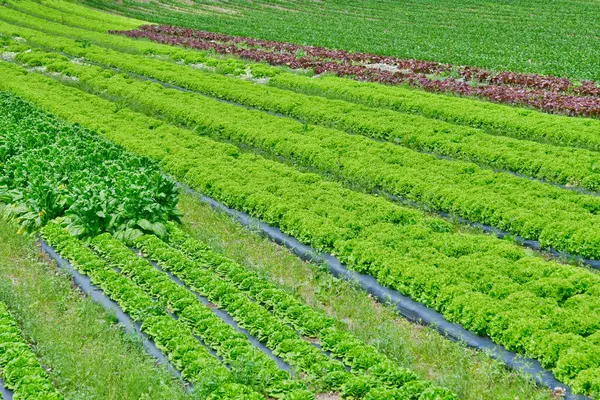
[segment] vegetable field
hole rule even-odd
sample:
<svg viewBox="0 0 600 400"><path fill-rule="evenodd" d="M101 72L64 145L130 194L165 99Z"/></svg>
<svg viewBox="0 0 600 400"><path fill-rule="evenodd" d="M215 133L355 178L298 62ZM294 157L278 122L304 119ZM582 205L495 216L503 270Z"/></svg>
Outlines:
<svg viewBox="0 0 600 400"><path fill-rule="evenodd" d="M587 2L556 4L571 12L560 23L538 3L415 3L411 10L384 2L221 2L6 0L0 2L0 194L1 215L0 276L0 385L9 398L66 399L126 398L333 400L600 399L600 89L591 22L599 17ZM372 37L324 35L327 25L341 35L364 25ZM424 35L441 14L457 16L452 26L441 25ZM523 28L533 19L548 28L542 36ZM278 15L300 12L285 30ZM387 39L414 18L420 18L393 41ZM74 334L81 326L94 327L98 333ZM485 31L480 44L464 47ZM62 318L70 323L56 327L50 321ZM460 45L453 37L469 31ZM35 304L44 304L45 312L34 313Z"/></svg>

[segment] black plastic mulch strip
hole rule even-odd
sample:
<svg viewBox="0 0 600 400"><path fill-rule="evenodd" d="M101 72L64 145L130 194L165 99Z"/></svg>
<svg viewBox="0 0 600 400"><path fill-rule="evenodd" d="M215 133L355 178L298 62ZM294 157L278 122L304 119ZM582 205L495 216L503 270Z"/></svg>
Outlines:
<svg viewBox="0 0 600 400"><path fill-rule="evenodd" d="M0 378L0 395L3 397L0 397L4 400L12 400L13 396L13 392L5 387L4 381Z"/></svg>
<svg viewBox="0 0 600 400"><path fill-rule="evenodd" d="M166 366L169 371L176 377L181 379L181 374L168 360L162 351L157 348L155 344L146 334L141 331L141 324L135 321L119 307L117 303L112 300L99 288L91 284L89 277L80 273L66 260L61 257L54 248L42 239L39 239L41 249L53 259L61 269L67 272L72 277L75 284L88 296L107 310L114 312L119 323L123 325L128 333L139 335L142 339L142 343L146 351L161 364ZM186 382L188 390L192 390L192 385Z"/></svg>
<svg viewBox="0 0 600 400"><path fill-rule="evenodd" d="M503 346L496 344L489 338L479 336L467 330L459 324L449 322L442 314L417 302L395 290L382 286L371 276L351 271L335 257L329 254L316 251L311 247L301 243L295 238L282 232L279 228L271 226L246 213L232 209L218 201L206 196L184 184L179 183L180 187L186 192L195 196L201 201L210 205L214 209L228 214L245 226L257 229L265 236L275 243L286 247L303 260L311 262L325 263L332 275L355 283L382 302L392 304L401 315L410 321L434 328L443 335L454 341L462 343L470 347L483 351L491 357L500 361L507 367L528 376L538 384L552 390L559 387L565 389L565 400L588 400L588 397L572 393L572 388L557 380L552 372L543 368L537 360L521 356L508 350Z"/></svg>

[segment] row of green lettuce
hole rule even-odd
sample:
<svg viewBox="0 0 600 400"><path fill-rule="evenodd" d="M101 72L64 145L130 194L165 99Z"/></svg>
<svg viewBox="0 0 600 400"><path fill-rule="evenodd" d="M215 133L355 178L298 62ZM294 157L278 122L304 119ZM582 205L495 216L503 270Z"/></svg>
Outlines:
<svg viewBox="0 0 600 400"><path fill-rule="evenodd" d="M231 286L213 274L195 266L184 268L179 266L177 255L163 247L160 268L178 278L190 291L176 283L146 260L133 253L126 245L105 234L91 240L92 247L108 262L119 267L120 271L154 296L163 300L176 315L185 323L206 343L213 347L221 357L243 376L247 375L254 383L266 388L269 397L278 397L278 392L291 385L296 389L302 389L302 382L290 382L283 385L283 380L289 377L287 373L280 370L274 362L263 353L256 350L238 348L239 338L230 337L232 327L226 332L225 323L207 307L200 304L194 293L204 296L210 302L231 315L238 325L248 330L250 334L262 341L277 355L293 367L296 373L301 373L311 385L323 391L340 390L350 398L342 386L350 375L342 364L330 358L308 342L303 340L296 332ZM147 247L145 243L161 242L156 236L148 237L143 236L133 243L144 251ZM208 312L214 315L207 321Z"/></svg>
<svg viewBox="0 0 600 400"><path fill-rule="evenodd" d="M48 374L40 364L35 354L23 337L16 321L4 304L0 302L0 375L4 382L4 386L12 391L14 399L60 400L65 398L54 386Z"/></svg>
<svg viewBox="0 0 600 400"><path fill-rule="evenodd" d="M132 78L103 68L71 62L63 55L38 49L18 54L16 58L32 67L44 66L48 72L57 72L77 80L76 85L80 88L103 96L107 95L120 106L129 106L152 115L158 115L178 125L182 125L220 141L228 141L258 150L262 153L343 181L355 187L400 197L428 208L488 225L527 239L539 240L542 247L551 248L592 259L600 259L600 235L595 227L599 224L600 197L570 191L527 179L478 167L470 163L440 159L386 142L375 142L367 138L323 127L305 125L292 119L281 118L258 111L245 109L197 94L166 88L156 83Z"/></svg>
<svg viewBox="0 0 600 400"><path fill-rule="evenodd" d="M20 2L10 1L15 10L7 10L2 19L15 22L56 35L73 38L131 53L163 55L177 61L183 60L189 63L199 63L217 67L220 71L238 75L246 73L249 68L255 77L276 76L268 82L271 86L374 106L387 108L467 126L483 129L491 133L564 146L573 146L600 151L600 140L596 134L600 126L600 122L594 119L559 116L521 108L495 104L479 100L427 93L422 91L395 86L358 82L348 79L333 77L313 79L288 73L283 69L260 64L230 60L218 60L205 53L192 50L178 49L165 45L121 37L113 38L105 33L107 29L120 29L125 25L117 19L114 23L98 15L107 15L93 11L86 13L82 11L65 19L63 12L36 2ZM135 25L136 20L129 20L127 26ZM440 149L440 151L451 151L451 149ZM99 25L99 17L104 23ZM36 16L50 20L37 19Z"/></svg>
<svg viewBox="0 0 600 400"><path fill-rule="evenodd" d="M600 154L590 150L569 148L499 136L492 136L480 130L451 124L437 120L383 109L376 109L356 104L297 93L273 87L268 87L166 61L129 53L125 58L119 51L93 46L83 48L73 40L55 37L16 26L9 28L0 23L0 31L7 35L15 32L46 48L56 49L90 61L184 87L206 95L271 112L278 113L310 123L320 124L377 139L389 141L420 151L467 161L495 169L511 171L555 183L579 187L594 191L600 188ZM293 82L297 85L306 84L312 88L326 82L353 82L326 78L316 79L289 73L281 73L272 81L278 85ZM33 64L44 62L31 55L23 60ZM236 74L236 69L221 67L220 72ZM215 58L215 62L225 62ZM394 99L402 98L394 95Z"/></svg>
<svg viewBox="0 0 600 400"><path fill-rule="evenodd" d="M481 129L492 135L505 136L557 146L566 146L596 151L600 150L600 141L596 134L600 126L599 120L588 118L578 118L548 114L529 109L446 95L439 95L409 88L357 81L325 75L311 78L289 73L281 73L269 80L269 85L280 88L310 95L352 102L370 107L388 109L400 112L420 115L458 125Z"/></svg>
<svg viewBox="0 0 600 400"><path fill-rule="evenodd" d="M95 129L104 136L134 152L146 155L158 161L164 171L206 194L230 206L258 217L317 249L331 252L354 269L374 276L382 284L396 289L441 312L449 319L476 333L489 336L496 342L516 352L538 359L560 379L582 393L597 393L600 367L600 277L592 270L545 260L531 251L487 235L466 231L437 217L372 196L345 189L340 184L326 181L318 175L300 172L291 167L250 154L243 153L234 146L218 142L130 110L38 74L27 73L12 64L0 63L0 72L11 78L1 83L30 100L47 108L62 118Z"/></svg>
<svg viewBox="0 0 600 400"><path fill-rule="evenodd" d="M313 392L306 389L305 382L315 391L336 391L345 399L385 399L412 398L422 400L456 399L455 394L419 379L410 371L399 367L371 346L365 345L348 333L333 326L334 322L321 316L321 320L328 321L325 349L329 349L353 369L349 373L342 363L327 356L261 305L214 272L202 268L178 250L172 248L155 236L143 236L133 241L145 254L158 261L161 269L156 268L148 261L138 256L122 242L106 234L93 238L90 245L96 254L59 226L52 222L41 230L45 238L81 272L86 274L138 322L142 323L142 328L183 372L184 378L196 384L196 389L207 395L230 381L237 388L244 387L253 388L271 398L302 400L315 398ZM176 283L164 271L172 273L188 287L230 314L238 324L259 339L301 373L302 381L289 379L289 375L278 368L271 359L254 348L243 335L217 317L209 307L201 304L194 294ZM194 343L191 354L185 354L189 348L182 349L182 344L192 345L187 338L188 330L217 352L232 372L214 364L218 362ZM178 239L189 243L193 240L178 232ZM176 314L178 320L169 320L166 311ZM220 259L220 266L230 264L230 260ZM304 305L301 310L318 314ZM207 368L217 368L208 376ZM261 398L253 395L243 398ZM173 336L175 331L183 337ZM288 295L291 303L294 298Z"/></svg>
<svg viewBox="0 0 600 400"><path fill-rule="evenodd" d="M9 93L1 92L0 100L0 200L5 203L4 213L18 222L22 230L35 231L52 219L60 217L71 232L80 236L105 232L112 232L122 236L138 235L144 232L165 233L165 224L170 220L180 218L177 210L178 194L174 181L165 177L151 160L128 153L118 146L81 127L64 123Z"/></svg>
<svg viewBox="0 0 600 400"><path fill-rule="evenodd" d="M31 13L39 17L59 21L64 24L83 27L101 32L105 32L112 29L134 29L147 22L112 13L99 12L94 9L90 8L69 0L31 1L17 1L7 0L3 3L21 11ZM80 26L79 21L83 19L88 23Z"/></svg>
<svg viewBox="0 0 600 400"><path fill-rule="evenodd" d="M92 240L93 248L134 282L134 286L91 254L89 260L83 256L79 270L91 276L106 293L119 302L123 309L148 327L146 331L168 355L178 348L179 344L166 344L162 337L178 326L168 320L165 309L177 315L179 325L183 324L212 348L231 368L234 381L259 389L271 397L295 399L315 398L299 381L285 381L289 377L264 353L253 347L247 338L214 314L211 309L201 304L193 294L129 250L123 243L104 233ZM362 398L369 392L392 399L397 393L425 398L455 398L451 393L420 380L411 372L398 367L373 348L364 345L336 330L339 341L346 340L340 354L350 366L362 374L356 377L347 372L343 364L330 358L308 342L304 341L296 332L243 294L239 294L235 303L228 303L227 311L234 312L234 318L258 338L263 338L273 350L306 376L316 380L312 385L323 390L339 390L345 398ZM53 188L52 181L45 174L54 174L65 187L63 195L68 198L71 188L79 182L76 167L93 182L98 172L86 169L86 147L95 154L91 162L100 165L119 159L126 161L139 159L95 134L77 126L68 125L10 94L2 93L2 107L5 124L0 131L12 134L4 140L3 154L7 157L2 164L6 176L22 178L22 185L29 180L31 185L27 189L38 194ZM201 352L202 348L194 345L192 354L170 357L175 365L182 370L185 378L195 383L203 390L213 387L211 382L230 379L223 368L215 368L219 375L202 381L192 373L206 361L211 371L216 364L209 356ZM76 256L78 252L63 244L62 239L74 246L82 246L74 240L67 240L68 231L83 236L92 236L103 230L74 231L71 226L64 233L52 222L52 227L43 228L46 239L77 266ZM221 281L215 274L201 291L212 290L208 298L219 305L231 298L237 289ZM28 196L29 201L18 203L23 210L37 214L40 207L36 197ZM374 384L373 378L361 376L370 367L382 381L381 385ZM20 163L14 160L30 151L34 152L29 163ZM110 176L111 171L128 179L128 170L111 169L101 172ZM197 268L192 266L189 279L195 279L196 287L201 277ZM58 162L52 163L45 154L60 162L62 158L69 158L68 169ZM32 178L33 173L48 186L40 187ZM64 151L55 153L44 146L55 146ZM46 169L36 168L34 162L47 164ZM61 240L53 239L52 233L61 232ZM7 201L18 202L23 198L15 196ZM131 190L139 190L144 182L139 182ZM49 215L63 215L65 210L49 213ZM66 215L73 215L77 211L67 209ZM149 316L160 316L160 320L151 319L147 322ZM357 348L363 349L362 361L357 361L361 355ZM49 222L45 220L34 228L39 228ZM86 194L85 190L74 190L80 195ZM189 339L183 338L180 344L189 343ZM163 262L173 262L168 256ZM96 214L91 220L102 218ZM98 201L92 196L92 205ZM410 380L411 384L399 387ZM55 201L59 196L49 196ZM297 328L303 333L308 329ZM196 355L203 355L194 362ZM217 297L226 294L226 298Z"/></svg>

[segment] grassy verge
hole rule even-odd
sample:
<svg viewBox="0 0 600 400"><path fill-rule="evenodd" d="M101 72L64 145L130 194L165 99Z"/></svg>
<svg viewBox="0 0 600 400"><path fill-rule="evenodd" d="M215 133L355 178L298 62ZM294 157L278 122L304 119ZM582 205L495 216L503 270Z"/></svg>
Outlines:
<svg viewBox="0 0 600 400"><path fill-rule="evenodd" d="M381 305L354 285L335 279L324 269L312 264L303 262L285 249L272 243L255 232L251 232L224 214L215 213L211 208L189 195L182 195L180 207L184 213L184 229L196 238L206 241L226 255L259 271L285 289L298 295L308 303L345 322L354 334L377 347L402 365L410 368L423 376L455 391L462 399L524 399L551 399L549 391L538 388L529 380L512 371L508 371L501 365L485 355L466 348L462 345L451 342L430 329L409 323L394 312L391 307Z"/></svg>
<svg viewBox="0 0 600 400"><path fill-rule="evenodd" d="M45 257L41 256L33 238L16 235L17 227L0 219L0 301L4 301L17 318L25 337L31 342L42 363L48 370L58 389L69 399L182 399L188 398L175 380L164 370L155 366L154 360L147 355L136 337L124 333L114 322L114 318L98 305L75 290L69 278L59 271Z"/></svg>

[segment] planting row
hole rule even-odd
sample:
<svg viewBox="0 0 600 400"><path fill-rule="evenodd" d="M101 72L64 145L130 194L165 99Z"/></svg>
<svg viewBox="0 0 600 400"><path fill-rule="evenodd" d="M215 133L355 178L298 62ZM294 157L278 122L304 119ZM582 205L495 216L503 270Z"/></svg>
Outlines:
<svg viewBox="0 0 600 400"><path fill-rule="evenodd" d="M291 325L303 335L308 337L320 339L331 331L337 332L334 321L314 309L303 304L296 298L254 272L216 252L207 245L188 235L175 225L170 225L168 239L170 244L194 261L218 274L222 278L232 283L240 290L246 293L256 301L263 305ZM345 354L339 354L340 358L344 358ZM325 348L331 352L334 348Z"/></svg>
<svg viewBox="0 0 600 400"><path fill-rule="evenodd" d="M54 23L9 10L2 17L20 25L29 22L28 26L50 33L56 36L44 35L37 31L11 25L3 25L2 33L12 36L15 32L40 46L57 49L79 57L99 57L103 50L86 45L92 43L123 52L159 56L193 65L198 65L224 74L245 75L249 73L256 78L277 76L269 84L283 88L323 95L322 82L327 83L325 96L363 103L370 106L391 108L400 111L418 114L483 129L492 133L565 146L572 146L596 150L600 149L600 140L596 134L600 126L600 122L594 119L577 119L495 104L472 99L431 94L418 90L361 82L333 77L314 79L304 78L264 64L249 63L230 58L220 59L203 52L174 47L145 41L132 40ZM79 17L78 24L94 30L94 23ZM113 57L105 57L98 62L110 64L115 61ZM78 39L76 45L60 36ZM370 89L361 89L359 94L356 87ZM45 14L53 12L44 10Z"/></svg>
<svg viewBox="0 0 600 400"><path fill-rule="evenodd" d="M57 400L65 398L55 388L46 372L37 360L36 356L23 337L17 323L4 304L0 302L0 373L6 388L13 392L13 398L18 399Z"/></svg>
<svg viewBox="0 0 600 400"><path fill-rule="evenodd" d="M173 181L163 176L151 160L126 153L123 149L83 128L66 124L47 114L9 93L1 91L0 98L0 197L4 203L12 203L3 210L9 216L17 220L23 230L37 230L51 219L61 216L71 232L78 235L95 234L108 231L124 236L146 231L164 234L166 221L179 218L177 209L178 193Z"/></svg>
<svg viewBox="0 0 600 400"><path fill-rule="evenodd" d="M195 384L195 391L216 400L222 392L232 395L237 395L244 399L261 399L262 397L243 385L235 383L229 370L198 341L184 324L168 315L165 307L128 279L119 273L88 248L79 240L51 221L41 231L43 236L52 246L80 272L89 276L92 284L99 287L136 321L142 323L142 331L154 340L158 348L167 354L170 360L182 373L183 378Z"/></svg>
<svg viewBox="0 0 600 400"><path fill-rule="evenodd" d="M36 1L19 1L7 0L2 4L13 9L28 13L44 19L53 19L67 25L78 26L103 32L120 27L119 29L134 29L143 24L143 21L137 20L119 15L103 13L87 7L66 0ZM83 19L88 22L84 25L79 25L79 22Z"/></svg>
<svg viewBox="0 0 600 400"><path fill-rule="evenodd" d="M549 77L542 77L538 80L528 75L521 76L510 73L501 73L489 82L498 83L503 82L513 84L521 85L537 81L542 86L564 86L566 81ZM467 67L456 72L460 75L462 79L469 79L476 77L487 79L486 72ZM572 89L579 94L593 94L598 89L590 82L584 82L584 84ZM32 6L28 4L24 5L18 3L17 6L35 14L46 16L48 10L39 5ZM575 109L585 107L586 98L560 96L558 101L570 101L574 100L577 104L573 104L571 108ZM424 76L416 75L416 78L427 84L435 86L440 85L440 81L436 79L432 80ZM472 90L470 85L454 80L450 78L452 85L461 87L462 92ZM549 108L556 107L557 101L551 93L546 95L546 103ZM521 97L528 95L531 91L513 90L512 96ZM421 69L423 63L410 61L407 64L418 66L416 69ZM487 95L498 97L497 91L501 89L495 90L488 90ZM365 73L372 71L372 68L366 69L363 67ZM539 100L534 98L534 103ZM351 68L359 68L356 65ZM390 74L381 71L382 74Z"/></svg>
<svg viewBox="0 0 600 400"><path fill-rule="evenodd" d="M252 301L260 304L269 309L285 323L290 323L293 327L304 335L319 339L324 349L340 359L360 376L366 372L371 378L355 378L349 382L347 377L340 374L334 378L330 373L325 379L331 381L346 382L342 392L357 396L363 391L375 393L387 393L384 398L401 398L408 395L429 398L452 399L456 397L445 389L431 387L429 382L418 380L416 375L410 371L399 367L373 347L364 344L347 332L340 330L333 321L315 310L303 304L286 292L278 289L267 281L250 272L245 268L203 247L198 252L198 243L181 232L178 228L174 227L172 233L180 251L173 249L156 237L148 236L135 240L146 254L162 263L170 264L197 285L201 282L206 282L207 278L198 280L194 275L212 276L212 282L208 286L214 293L219 292L219 288L228 287L227 296L237 292L238 298L252 297ZM273 327L272 331L285 333L290 329L285 325ZM262 329L270 324L265 322L265 318L273 319L263 312ZM263 331L264 335L276 341L280 340L277 335L267 334ZM203 272L197 272L200 266L208 269ZM257 323L249 319L244 324ZM237 281L231 279L236 272ZM206 257L207 254L211 256L209 263ZM185 257L192 253L193 259ZM232 300L224 299L228 304ZM285 347L282 341L280 348Z"/></svg>
<svg viewBox="0 0 600 400"><path fill-rule="evenodd" d="M288 3L259 0L245 3L229 2L218 6L178 1L175 8L172 1L160 0L147 3L107 2L99 0L85 0L96 7L148 21L279 41L347 49L349 53L362 52L391 55L408 58L449 62L459 65L476 65L496 70L510 70L600 80L600 74L594 68L594 60L597 55L593 33L597 8L588 3L560 3L550 11L541 0L483 4L475 0L466 0L460 3L449 3L438 1L423 3L399 3L388 0L365 3L358 3L348 0L317 4L300 2Z"/></svg>
<svg viewBox="0 0 600 400"><path fill-rule="evenodd" d="M8 64L0 64L0 69L14 90L69 120L98 130L105 136L129 149L159 160L164 171L230 206L258 217L317 249L333 253L355 270L373 275L382 284L396 289L442 312L449 320L460 323L468 329L491 338L512 350L540 360L545 367L553 370L557 377L584 394L597 392L600 346L598 342L600 320L598 299L600 287L600 276L586 269L547 261L518 246L486 235L464 232L442 220L379 198L347 190L314 174L301 173L287 166L240 152L233 146L216 142L124 108L116 108L109 102L63 85L50 78L26 73Z"/></svg>
<svg viewBox="0 0 600 400"><path fill-rule="evenodd" d="M195 295L176 283L146 260L140 258L123 244L106 234L92 239L93 248L112 264L118 265L120 270L158 298L162 299L190 328L212 347L239 373L250 374L254 384L266 388L267 394L272 397L285 394L284 389L302 390L303 386L302 382L296 381L282 382L289 375L280 370L266 354L250 348L246 338L237 334L208 308L199 304ZM171 266L175 261L168 258L160 261L160 268L173 274L188 287L229 313L240 326L246 329L254 336L267 343L274 353L281 357L300 372L305 374L312 385L324 390L340 390L343 382L336 381L330 382L332 372L337 371L349 377L344 368L309 343L301 339L299 335L259 306L215 276L197 268L182 271ZM145 243L149 238L142 237L135 244Z"/></svg>
<svg viewBox="0 0 600 400"><path fill-rule="evenodd" d="M540 142L548 148L552 145L577 147L596 151L600 150L600 141L596 133L600 127L600 120L577 118L546 114L521 108L490 103L472 99L438 95L403 87L361 82L326 75L312 78L293 73L280 73L270 79L268 85L306 94L353 102L371 107L391 109L397 111L420 115L452 123L481 129L490 134Z"/></svg>
<svg viewBox="0 0 600 400"><path fill-rule="evenodd" d="M438 92L477 97L497 103L524 105L548 112L575 116L596 117L600 116L600 97L583 95L564 94L542 89L532 89L492 84L474 84L464 80L467 76L472 79L480 75L465 69L465 77L458 78L450 77L442 79L419 72L391 71L387 69L374 68L368 65L360 65L330 61L326 55L322 58L311 54L299 56L297 52L273 51L256 48L251 48L233 43L223 43L193 36L187 37L169 34L168 31L173 27L166 27L166 33L162 26L145 26L146 29L127 31L112 31L112 33L124 35L133 38L144 38L163 44L186 47L201 50L211 50L221 54L233 54L243 58L257 62L266 62L273 65L314 70L316 74L331 73L341 77L350 77L358 80L397 85L404 84L431 92ZM587 81L582 90L598 91L597 86ZM515 76L507 74L508 81ZM403 68L392 64L392 68Z"/></svg>
<svg viewBox="0 0 600 400"><path fill-rule="evenodd" d="M78 79L83 88L116 97L121 105L125 104L193 128L195 132L209 135L219 140L232 141L329 176L338 177L351 185L404 198L430 208L496 227L528 239L539 239L542 247L552 248L593 259L600 258L599 236L595 228L598 221L596 210L600 209L600 198L565 190L503 173L497 173L465 162L444 160L387 143L382 143L327 128L307 126L295 121L233 106L199 95L166 88L154 83L134 79L92 66L84 66L61 60L59 55L31 52L17 58L35 65L44 64L51 69Z"/></svg>
<svg viewBox="0 0 600 400"><path fill-rule="evenodd" d="M94 48L82 52L73 41L71 45L77 55L82 55L91 61L178 85L211 96L267 111L279 113L311 123L321 124L346 131L396 143L423 152L429 152L442 156L461 159L497 169L510 171L565 185L581 187L593 191L600 189L600 170L596 167L600 160L598 153L581 149L566 148L503 137L490 136L479 130L454 125L418 116L409 115L386 110L378 110L350 103L309 96L275 88L269 88L207 72L195 70L163 61L132 55L125 57L116 51ZM17 60L32 66L48 66L50 71L65 73L81 78L78 68L69 64L68 58L37 52L16 55ZM311 82L311 78L290 75L298 82ZM66 52L65 44L57 46Z"/></svg>

